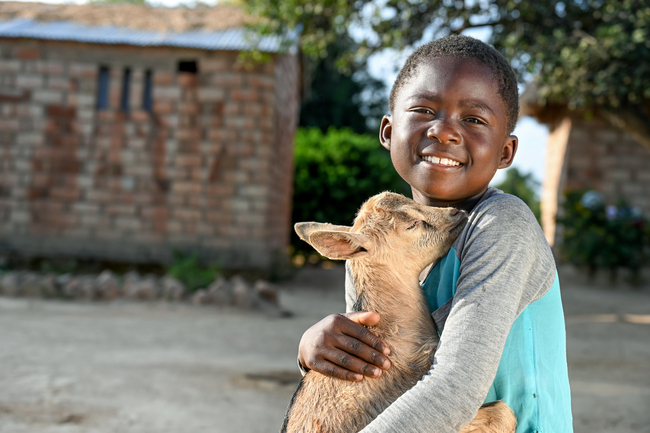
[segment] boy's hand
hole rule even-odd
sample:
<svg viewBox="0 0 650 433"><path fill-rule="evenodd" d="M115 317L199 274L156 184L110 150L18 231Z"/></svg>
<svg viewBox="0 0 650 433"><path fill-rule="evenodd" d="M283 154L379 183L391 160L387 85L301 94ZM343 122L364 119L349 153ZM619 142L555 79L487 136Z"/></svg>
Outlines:
<svg viewBox="0 0 650 433"><path fill-rule="evenodd" d="M373 377L380 377L382 370L390 368L390 362L386 356L390 354L390 349L384 342L363 326L375 326L381 318L377 312L357 312L352 313L330 315L314 325L304 333L300 342L298 359L302 365L325 375L349 381L361 381L364 376Z"/></svg>

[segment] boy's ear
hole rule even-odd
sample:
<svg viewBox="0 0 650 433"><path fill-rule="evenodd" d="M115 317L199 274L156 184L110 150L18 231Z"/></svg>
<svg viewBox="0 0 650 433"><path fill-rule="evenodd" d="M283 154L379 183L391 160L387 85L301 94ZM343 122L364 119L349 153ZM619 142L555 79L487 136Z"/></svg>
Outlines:
<svg viewBox="0 0 650 433"><path fill-rule="evenodd" d="M382 146L389 150L391 149L392 119L391 115L384 115L382 119L380 128L379 132L379 136Z"/></svg>
<svg viewBox="0 0 650 433"><path fill-rule="evenodd" d="M318 251L322 255L330 259L337 260L355 259L363 257L369 254L367 250L364 246L369 242L365 236L358 233L325 230L313 232L309 237L308 243Z"/></svg>
<svg viewBox="0 0 650 433"><path fill-rule="evenodd" d="M500 169L509 167L512 163L514 159L516 152L518 148L518 138L514 135L509 135L506 139L503 146L501 157L498 168Z"/></svg>

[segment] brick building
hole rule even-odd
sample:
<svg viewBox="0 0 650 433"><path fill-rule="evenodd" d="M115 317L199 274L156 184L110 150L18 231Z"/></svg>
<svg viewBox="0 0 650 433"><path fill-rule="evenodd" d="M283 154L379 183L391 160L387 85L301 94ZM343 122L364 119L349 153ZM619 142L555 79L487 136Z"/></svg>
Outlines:
<svg viewBox="0 0 650 433"><path fill-rule="evenodd" d="M78 257L125 262L160 263L169 261L173 250L198 252L206 261L218 259L225 267L269 269L277 255L283 256L289 241L293 135L297 122L299 67L296 54L279 54L283 41L276 38L257 38L259 50L270 54L269 62L245 67L238 60L239 51L250 49L251 41L243 26L249 18L236 8L182 9L153 8L125 4L54 5L0 2L0 253L44 257Z"/></svg>
<svg viewBox="0 0 650 433"><path fill-rule="evenodd" d="M552 246L560 241L559 234L556 228L556 217L561 206L564 192L570 190L595 190L603 195L607 204L617 205L620 199L624 199L628 205L639 208L645 216L650 216L650 150L636 140L628 133L612 125L606 120L597 116L588 120L580 113L572 112L561 106L539 106L535 103L536 97L534 89L528 89L522 97L523 114L530 115L550 126L550 131L547 144L547 156L541 203L541 212L542 226L548 241Z"/></svg>

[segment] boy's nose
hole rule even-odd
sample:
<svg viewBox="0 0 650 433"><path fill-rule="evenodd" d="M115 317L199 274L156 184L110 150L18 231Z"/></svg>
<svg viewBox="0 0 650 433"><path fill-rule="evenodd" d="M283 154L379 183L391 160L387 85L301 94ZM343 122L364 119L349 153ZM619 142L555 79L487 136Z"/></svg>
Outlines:
<svg viewBox="0 0 650 433"><path fill-rule="evenodd" d="M433 140L437 140L443 144L460 144L461 138L457 131L449 124L449 122L441 119L435 122L427 131L427 137Z"/></svg>

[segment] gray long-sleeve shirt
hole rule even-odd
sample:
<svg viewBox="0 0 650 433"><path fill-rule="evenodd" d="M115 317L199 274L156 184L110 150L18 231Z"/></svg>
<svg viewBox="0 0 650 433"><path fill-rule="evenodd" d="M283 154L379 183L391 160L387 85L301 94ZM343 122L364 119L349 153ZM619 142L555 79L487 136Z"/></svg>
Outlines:
<svg viewBox="0 0 650 433"><path fill-rule="evenodd" d="M442 335L430 372L364 429L363 433L420 432L455 433L472 420L489 393L494 399L516 400L521 409L513 408L521 421L517 432L571 432L571 418L565 346L565 331L554 260L539 225L526 205L515 197L490 188L470 213L467 225L452 247L451 252L433 268L423 285L433 317ZM352 311L356 291L349 275L345 278L347 311ZM509 375L521 377L519 384L507 379ZM498 370L504 380L495 381ZM532 302L535 308L526 309ZM543 297L546 301L535 302Z"/></svg>

